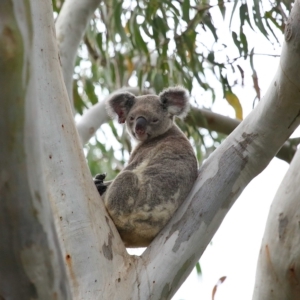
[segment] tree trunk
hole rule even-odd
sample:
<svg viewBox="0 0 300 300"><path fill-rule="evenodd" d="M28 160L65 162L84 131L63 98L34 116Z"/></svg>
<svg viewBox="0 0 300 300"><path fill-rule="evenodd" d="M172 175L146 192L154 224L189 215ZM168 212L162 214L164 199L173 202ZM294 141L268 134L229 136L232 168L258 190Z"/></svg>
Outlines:
<svg viewBox="0 0 300 300"><path fill-rule="evenodd" d="M299 284L300 272L300 212L299 198L300 192L300 175L299 171L300 167L300 152L298 151L295 156L288 171L277 192L272 204L267 222L258 260L253 300L279 300L283 299L288 300L298 300L300 297L300 288Z"/></svg>
<svg viewBox="0 0 300 300"><path fill-rule="evenodd" d="M299 283L300 273L300 207L299 203L300 191L300 176L299 172L300 166L300 152L298 150L283 181L276 194L270 210L262 243L257 266L255 287L253 297L254 300L279 300L283 299L288 300L298 300L300 297L300 287ZM298 87L300 81L299 74L300 63L298 62L300 53L300 2L296 1L292 12L286 27L285 38L287 46L285 54L289 59L287 64L281 64L282 70L285 75L295 87ZM298 69L298 77L295 73L294 69ZM300 111L298 106L297 111L299 116ZM282 89L281 94L286 92Z"/></svg>
<svg viewBox="0 0 300 300"><path fill-rule="evenodd" d="M49 195L47 191L46 178L42 163L42 147L40 138L38 138L41 121L39 112L37 108L39 98L36 92L39 75L38 69L41 65L35 55L39 56L43 48L38 49L39 53L34 50L34 44L37 38L34 34L34 27L26 16L31 16L30 7L21 1L9 1L3 0L0 4L0 82L1 89L0 98L1 107L0 112L0 207L0 299L71 299L70 290L55 228L49 201ZM45 9L44 3L39 3L36 8L35 17ZM45 19L46 24L50 21ZM48 10L51 15L48 4Z"/></svg>
<svg viewBox="0 0 300 300"><path fill-rule="evenodd" d="M78 48L88 23L90 20L95 10L102 0L65 0L62 8L56 22L57 39L61 61L63 69L63 75L69 98L73 106L73 76L74 66Z"/></svg>

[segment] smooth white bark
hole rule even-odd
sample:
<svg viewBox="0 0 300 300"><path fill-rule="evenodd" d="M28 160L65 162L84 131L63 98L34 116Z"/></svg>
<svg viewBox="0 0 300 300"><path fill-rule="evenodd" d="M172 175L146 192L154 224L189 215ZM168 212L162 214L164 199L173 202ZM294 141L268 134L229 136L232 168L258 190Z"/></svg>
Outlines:
<svg viewBox="0 0 300 300"><path fill-rule="evenodd" d="M66 0L64 3L56 22L56 28L57 38L64 79L65 83L71 103L73 103L73 78L74 66L78 48L88 24L95 10L102 0Z"/></svg>
<svg viewBox="0 0 300 300"><path fill-rule="evenodd" d="M298 150L283 181L278 190L273 201L269 214L261 247L257 266L255 287L253 297L254 300L279 300L283 299L296 300L300 299L300 288L299 284L300 272L300 190L300 152ZM291 51L284 54L290 56L289 60L290 64L288 68L283 68L283 71L290 80L295 89L300 90L300 78L293 72L294 68L298 68L298 74L300 65L296 59L300 52L300 2L296 1L286 29L285 37ZM283 89L282 93L287 92ZM299 106L297 109L299 115Z"/></svg>
<svg viewBox="0 0 300 300"><path fill-rule="evenodd" d="M31 46L24 53L16 51L22 49L21 37L10 34L10 27L6 28L7 17L12 17L10 1L1 4L1 33L3 53L1 57L1 86L3 87L1 95L1 126L3 135L2 143L7 146L1 154L1 186L5 186L0 204L5 207L1 210L1 233L7 243L1 243L2 248L0 262L5 268L0 268L1 280L0 285L4 285L5 299L49 299L55 297L59 299L103 299L103 295L111 295L119 284L119 269L127 265L125 260L128 256L116 230L108 216L93 182L83 154L76 130L60 66L50 0L30 2L31 11L15 1L15 8L18 13L15 19L22 21L19 26L22 30L22 39L26 47ZM22 57L26 58L17 74L14 68L14 59L18 62ZM66 266L72 297L69 292L64 265ZM59 239L58 243L53 223L52 211ZM10 255L16 251L14 265ZM25 129L22 123L24 118L27 123ZM59 244L63 247L61 256ZM22 103L27 108L22 110ZM26 99L22 98L26 91ZM9 222L15 222L15 227ZM51 201L52 213L49 205ZM26 156L22 155L25 150Z"/></svg>
<svg viewBox="0 0 300 300"><path fill-rule="evenodd" d="M298 280L300 277L300 217L300 207L299 203L300 193L300 175L299 171L300 167L300 153L298 150L285 177L277 192L271 207L261 247L257 266L255 286L253 297L254 300L279 300L283 299L294 300L299 300L300 288Z"/></svg>
<svg viewBox="0 0 300 300"><path fill-rule="evenodd" d="M31 23L31 8L35 5L35 14L42 15L46 10L51 15L50 3L40 2L39 4L19 1L9 1L3 0L0 4L0 84L1 88L0 99L0 220L0 299L59 299L64 300L71 299L71 295L65 268L58 241L46 186L42 160L41 142L38 138L41 120L37 111L37 104L39 100L37 93L38 72L36 72L40 62L34 55L33 49L36 36ZM41 21L37 18L36 25L41 25Z"/></svg>
<svg viewBox="0 0 300 300"><path fill-rule="evenodd" d="M93 182L83 154L74 122L71 109L61 71L52 14L50 10L41 15L37 10L38 5L36 3L33 7L34 13L33 26L35 30L35 43L34 54L40 61L37 71L39 75L37 79L39 103L38 111L43 121L41 125L38 138L42 141L42 149L45 180L63 253L63 258L66 263L73 299L103 299L103 295L112 293L119 283L114 280L118 269L124 266L124 260L127 256L125 249L113 224L109 218Z"/></svg>

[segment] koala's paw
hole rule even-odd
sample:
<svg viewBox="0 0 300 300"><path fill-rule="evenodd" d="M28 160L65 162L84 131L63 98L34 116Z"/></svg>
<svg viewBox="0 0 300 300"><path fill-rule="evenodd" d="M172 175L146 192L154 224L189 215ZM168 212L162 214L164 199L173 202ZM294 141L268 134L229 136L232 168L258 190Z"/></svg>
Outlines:
<svg viewBox="0 0 300 300"><path fill-rule="evenodd" d="M106 176L106 173L102 173L104 174L97 174L94 179L94 182L98 191L100 195L103 195L107 188L108 187L104 184L104 180Z"/></svg>

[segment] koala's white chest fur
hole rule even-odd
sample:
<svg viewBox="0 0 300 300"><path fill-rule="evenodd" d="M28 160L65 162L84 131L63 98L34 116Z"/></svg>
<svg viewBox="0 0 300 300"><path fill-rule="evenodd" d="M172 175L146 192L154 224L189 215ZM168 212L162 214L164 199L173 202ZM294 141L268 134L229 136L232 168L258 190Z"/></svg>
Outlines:
<svg viewBox="0 0 300 300"><path fill-rule="evenodd" d="M138 178L139 182L142 184L144 184L144 179L145 179L143 175L148 166L150 161L149 159L146 159L134 169L132 171Z"/></svg>

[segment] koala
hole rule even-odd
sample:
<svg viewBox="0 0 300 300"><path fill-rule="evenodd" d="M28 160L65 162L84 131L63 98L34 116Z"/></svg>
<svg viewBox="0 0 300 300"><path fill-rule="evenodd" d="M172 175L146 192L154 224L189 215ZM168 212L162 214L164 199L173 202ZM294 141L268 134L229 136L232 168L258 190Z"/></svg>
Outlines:
<svg viewBox="0 0 300 300"><path fill-rule="evenodd" d="M137 97L130 93L126 92L115 94L109 99L107 108L110 115L117 115L119 123L125 123L128 131L137 144L132 152L127 166L118 174L114 180L108 183L103 182L105 175L101 173L95 177L95 184L103 198L108 212L117 228L126 247L147 247L154 238L169 220L177 209L186 198L192 187L198 175L197 161L191 145L187 138L174 122L174 116L184 117L189 109L189 101L187 91L180 87L174 87L165 90L158 95L146 95Z"/></svg>

